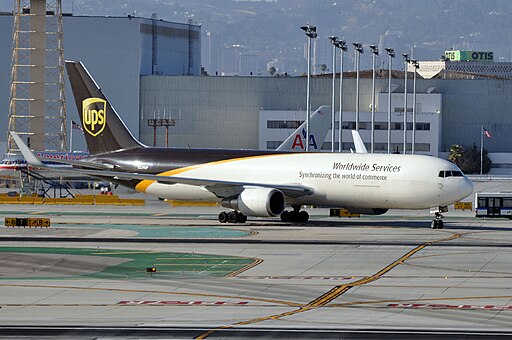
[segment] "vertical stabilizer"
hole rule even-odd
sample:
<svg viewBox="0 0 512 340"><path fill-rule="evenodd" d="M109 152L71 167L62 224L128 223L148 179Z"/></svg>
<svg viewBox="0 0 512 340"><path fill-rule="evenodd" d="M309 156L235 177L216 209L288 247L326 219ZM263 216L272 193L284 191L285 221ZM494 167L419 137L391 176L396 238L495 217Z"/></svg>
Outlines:
<svg viewBox="0 0 512 340"><path fill-rule="evenodd" d="M360 135L358 131L354 130L352 130L352 134L356 151L356 153L368 153L368 152Z"/></svg>
<svg viewBox="0 0 512 340"><path fill-rule="evenodd" d="M134 138L101 90L82 63L78 61L66 61L66 67L73 93L89 151L91 155L144 147Z"/></svg>
<svg viewBox="0 0 512 340"><path fill-rule="evenodd" d="M310 122L310 135L309 142L311 151L320 151L331 126L331 106L321 106L311 115ZM304 152L306 143L306 122L305 122L297 128L276 150L279 151L287 151Z"/></svg>

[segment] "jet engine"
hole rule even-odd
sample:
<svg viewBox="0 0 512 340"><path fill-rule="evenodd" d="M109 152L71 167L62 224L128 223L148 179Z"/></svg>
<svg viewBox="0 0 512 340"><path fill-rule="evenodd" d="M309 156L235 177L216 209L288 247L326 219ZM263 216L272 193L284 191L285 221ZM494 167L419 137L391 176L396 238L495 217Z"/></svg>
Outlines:
<svg viewBox="0 0 512 340"><path fill-rule="evenodd" d="M280 215L285 210L285 198L283 193L277 189L267 188L246 188L237 196L226 198L221 201L221 205L226 208L230 208L241 212L246 215L252 216L269 217Z"/></svg>
<svg viewBox="0 0 512 340"><path fill-rule="evenodd" d="M388 210L389 209L375 208L351 208L345 207L348 211L355 214L370 215L380 215L385 214Z"/></svg>

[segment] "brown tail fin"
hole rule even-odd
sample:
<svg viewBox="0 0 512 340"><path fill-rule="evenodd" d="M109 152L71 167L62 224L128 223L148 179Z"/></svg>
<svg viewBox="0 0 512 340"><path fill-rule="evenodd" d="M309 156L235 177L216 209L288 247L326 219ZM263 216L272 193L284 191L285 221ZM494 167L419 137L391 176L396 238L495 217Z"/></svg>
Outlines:
<svg viewBox="0 0 512 340"><path fill-rule="evenodd" d="M91 155L111 152L121 150L140 148L144 147L141 143L134 138L101 90L82 63L78 61L66 61L66 67L78 111L89 151Z"/></svg>

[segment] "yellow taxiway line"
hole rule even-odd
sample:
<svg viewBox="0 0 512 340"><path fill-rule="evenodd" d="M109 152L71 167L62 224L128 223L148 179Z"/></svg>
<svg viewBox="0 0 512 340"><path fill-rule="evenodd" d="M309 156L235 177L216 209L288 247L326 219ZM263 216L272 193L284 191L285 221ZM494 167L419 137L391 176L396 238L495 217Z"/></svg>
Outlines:
<svg viewBox="0 0 512 340"><path fill-rule="evenodd" d="M198 336L196 339L204 339L216 332L220 330L232 328L236 326L247 325L269 320L277 320L289 316L305 312L317 308L322 307L344 294L353 287L367 284L377 280L397 266L401 264L415 254L426 247L435 243L446 242L461 237L463 234L456 233L449 237L437 240L426 242L416 247L405 254L401 257L371 276L368 276L350 283L348 283L336 286L331 289L317 298L311 301L306 305L294 310L244 321L239 322L231 325L222 326L208 331Z"/></svg>

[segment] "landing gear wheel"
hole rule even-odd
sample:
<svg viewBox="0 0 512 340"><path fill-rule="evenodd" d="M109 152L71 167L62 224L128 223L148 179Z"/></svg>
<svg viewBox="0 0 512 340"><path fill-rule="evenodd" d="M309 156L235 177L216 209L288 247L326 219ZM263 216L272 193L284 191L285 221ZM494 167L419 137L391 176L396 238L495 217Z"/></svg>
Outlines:
<svg viewBox="0 0 512 340"><path fill-rule="evenodd" d="M238 219L238 215L237 211L232 211L228 213L228 222L231 223L237 223Z"/></svg>
<svg viewBox="0 0 512 340"><path fill-rule="evenodd" d="M433 229L437 229L438 225L438 220L433 220L431 223L431 228Z"/></svg>
<svg viewBox="0 0 512 340"><path fill-rule="evenodd" d="M280 216L282 222L286 222L303 223L307 222L309 219L309 214L305 211L299 211L300 207L292 207L295 209L292 211L283 211L283 212Z"/></svg>
<svg viewBox="0 0 512 340"><path fill-rule="evenodd" d="M443 223L444 225L443 220L438 220L438 223L437 228L439 229L443 229Z"/></svg>
<svg viewBox="0 0 512 340"><path fill-rule="evenodd" d="M309 214L305 211L300 211L298 214L298 218L299 222L305 223L306 222L309 220Z"/></svg>
<svg viewBox="0 0 512 340"><path fill-rule="evenodd" d="M289 222L290 220L290 212L286 210L285 210L280 216L281 221L284 222Z"/></svg>
<svg viewBox="0 0 512 340"><path fill-rule="evenodd" d="M218 218L219 222L224 223L245 223L247 220L247 215L246 217L243 213L236 211L230 211L228 212L224 211L226 212L221 212L218 216Z"/></svg>
<svg viewBox="0 0 512 340"><path fill-rule="evenodd" d="M219 213L218 218L219 222L222 223L227 223L229 219L228 213L224 212L220 212L222 213Z"/></svg>
<svg viewBox="0 0 512 340"><path fill-rule="evenodd" d="M241 213L239 213L238 216L238 223L246 223L247 221L247 216Z"/></svg>

